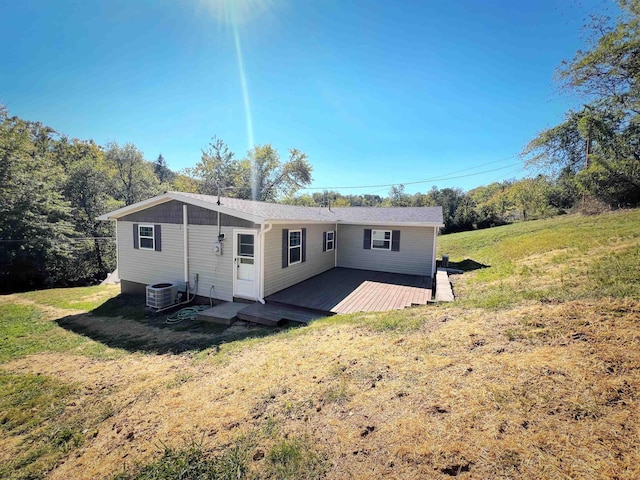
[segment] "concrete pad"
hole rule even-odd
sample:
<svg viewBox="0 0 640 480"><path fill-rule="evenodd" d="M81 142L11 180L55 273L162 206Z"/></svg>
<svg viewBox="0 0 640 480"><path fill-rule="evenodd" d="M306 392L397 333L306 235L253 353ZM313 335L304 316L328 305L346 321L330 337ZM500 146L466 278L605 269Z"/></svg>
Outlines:
<svg viewBox="0 0 640 480"><path fill-rule="evenodd" d="M199 312L197 316L197 320L209 321L215 323L223 325L231 325L236 320L238 312L250 306L251 304L235 302L224 302L206 310Z"/></svg>

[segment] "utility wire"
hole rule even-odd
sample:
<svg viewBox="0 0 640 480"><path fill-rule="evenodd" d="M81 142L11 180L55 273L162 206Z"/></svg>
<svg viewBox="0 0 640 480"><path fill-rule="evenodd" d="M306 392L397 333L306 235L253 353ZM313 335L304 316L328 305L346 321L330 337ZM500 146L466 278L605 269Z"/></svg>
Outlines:
<svg viewBox="0 0 640 480"><path fill-rule="evenodd" d="M518 162L501 167L484 171L455 176L448 176L434 177L434 178L408 182L398 182L387 184L352 186L342 186L320 187L306 187L300 190L322 190L345 189L383 188L397 185L412 185L424 183L433 183L439 181L463 178L480 175L513 167L521 164ZM451 172L456 173L458 172ZM453 174L446 174L451 175Z"/></svg>
<svg viewBox="0 0 640 480"><path fill-rule="evenodd" d="M70 242L78 242L92 240L115 240L115 237L75 237L60 239L52 239L48 237L44 238L33 237L29 239L0 239L0 243L28 243L34 241L43 241L45 240L55 242L59 242L63 241Z"/></svg>

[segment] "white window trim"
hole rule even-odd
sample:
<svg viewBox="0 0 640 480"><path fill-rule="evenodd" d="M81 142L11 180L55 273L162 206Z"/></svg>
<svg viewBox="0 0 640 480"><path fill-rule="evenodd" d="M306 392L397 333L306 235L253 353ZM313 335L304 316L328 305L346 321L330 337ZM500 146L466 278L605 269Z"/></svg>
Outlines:
<svg viewBox="0 0 640 480"><path fill-rule="evenodd" d="M380 250L391 251L392 247L392 245L393 235L392 230L373 230L372 228L371 237L371 249L374 250ZM374 246L374 232L382 232L385 237L387 232L389 233L389 240L383 239L384 243L388 241L388 247L384 247Z"/></svg>
<svg viewBox="0 0 640 480"><path fill-rule="evenodd" d="M335 240L335 231L327 231L326 234L326 251L332 251L334 250ZM329 235L330 233L332 237L330 241L329 239ZM331 244L331 247L329 247L329 244Z"/></svg>
<svg viewBox="0 0 640 480"><path fill-rule="evenodd" d="M154 225L139 224L138 227L138 245L140 249L147 250L155 250L155 230ZM152 247L142 247L142 240L143 238L147 239L151 239L152 243ZM144 236L140 233L142 228L151 228L151 236Z"/></svg>
<svg viewBox="0 0 640 480"><path fill-rule="evenodd" d="M289 259L288 265L293 265L297 264L302 263L302 229L298 229L294 230L289 230L288 235L288 261ZM297 232L298 232L300 237L300 245L291 246L291 234ZM291 261L291 250L299 248L300 251L299 260L294 262Z"/></svg>

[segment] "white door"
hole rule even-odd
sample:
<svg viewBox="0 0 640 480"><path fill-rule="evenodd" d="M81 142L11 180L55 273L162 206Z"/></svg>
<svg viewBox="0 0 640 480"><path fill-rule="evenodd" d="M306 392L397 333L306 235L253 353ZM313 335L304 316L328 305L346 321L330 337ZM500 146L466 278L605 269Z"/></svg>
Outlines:
<svg viewBox="0 0 640 480"><path fill-rule="evenodd" d="M253 300L257 300L257 282L256 277L257 269L256 254L257 250L256 245L256 232L252 230L234 230L234 296Z"/></svg>

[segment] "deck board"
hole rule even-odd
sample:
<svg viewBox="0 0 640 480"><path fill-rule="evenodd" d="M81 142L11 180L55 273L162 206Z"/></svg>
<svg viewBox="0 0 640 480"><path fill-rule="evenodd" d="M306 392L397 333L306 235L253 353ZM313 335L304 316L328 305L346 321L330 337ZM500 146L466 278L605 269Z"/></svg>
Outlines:
<svg viewBox="0 0 640 480"><path fill-rule="evenodd" d="M266 302L292 306L329 313L345 313L377 311L385 311L425 304L431 300L431 279L425 276L421 276L351 269L337 267L265 298Z"/></svg>

